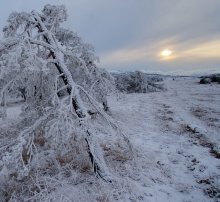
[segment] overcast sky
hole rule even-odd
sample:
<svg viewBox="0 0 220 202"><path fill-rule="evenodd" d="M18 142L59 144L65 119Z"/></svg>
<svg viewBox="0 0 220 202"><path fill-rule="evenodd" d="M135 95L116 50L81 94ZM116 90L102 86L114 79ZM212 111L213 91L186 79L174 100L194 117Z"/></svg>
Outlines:
<svg viewBox="0 0 220 202"><path fill-rule="evenodd" d="M95 48L97 54L100 58L100 62L99 66L111 70L144 70L148 72L169 73L182 73L186 74L204 72L220 72L220 0L76 0L42 0L38 1L34 0L1 0L0 13L0 30L4 26L9 15L13 11L28 11L35 10L40 11L45 4L62 4L66 5L69 16L65 26L76 32L87 42L91 43ZM162 57L160 52L167 48L173 53L168 57Z"/></svg>

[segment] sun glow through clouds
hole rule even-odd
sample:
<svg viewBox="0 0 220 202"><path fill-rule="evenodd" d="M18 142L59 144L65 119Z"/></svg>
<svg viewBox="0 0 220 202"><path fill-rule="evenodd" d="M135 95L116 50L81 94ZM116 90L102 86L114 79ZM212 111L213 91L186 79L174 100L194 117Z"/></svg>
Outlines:
<svg viewBox="0 0 220 202"><path fill-rule="evenodd" d="M159 55L161 61L162 60L169 60L173 59L173 52L169 49L165 49L161 51Z"/></svg>
<svg viewBox="0 0 220 202"><path fill-rule="evenodd" d="M166 57L167 57L171 56L172 52L171 50L167 49L166 49L161 52L161 56Z"/></svg>

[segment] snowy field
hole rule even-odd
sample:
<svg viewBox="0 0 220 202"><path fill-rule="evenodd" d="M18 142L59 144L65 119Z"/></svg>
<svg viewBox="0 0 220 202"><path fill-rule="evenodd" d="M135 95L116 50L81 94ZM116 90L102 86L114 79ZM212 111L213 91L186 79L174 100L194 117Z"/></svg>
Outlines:
<svg viewBox="0 0 220 202"><path fill-rule="evenodd" d="M116 97L110 99L111 114L118 122L120 126L130 139L133 145L134 151L134 156L133 160L123 159L123 156L118 156L114 165L109 165L114 177L113 183L107 183L95 177L92 172L85 171L80 173L72 171L71 176L57 178L51 177L47 177L47 183L54 186L54 189L44 195L38 197L45 201L86 201L130 201L175 202L182 201L187 202L220 201L220 93L220 85L216 84L202 85L198 84L198 79L190 78L177 78L174 80L168 77L165 81L167 91L144 94L129 94ZM13 122L17 120L20 112L18 107L12 105L8 110L9 117L5 121L1 121L1 127L13 126ZM10 138L4 137L5 142L10 142ZM1 146L4 146L3 139L1 139ZM33 201L31 197L25 201Z"/></svg>
<svg viewBox="0 0 220 202"><path fill-rule="evenodd" d="M178 78L174 80L168 79L164 82L168 90L166 92L143 94L132 94L126 95L117 102L112 101L112 114L116 118L132 140L134 147L138 150L136 160L136 167L134 170L133 188L140 194L133 201L143 200L144 201L220 201L220 157L218 152L220 148L220 85L216 84L206 85L198 85L198 79L186 78Z"/></svg>

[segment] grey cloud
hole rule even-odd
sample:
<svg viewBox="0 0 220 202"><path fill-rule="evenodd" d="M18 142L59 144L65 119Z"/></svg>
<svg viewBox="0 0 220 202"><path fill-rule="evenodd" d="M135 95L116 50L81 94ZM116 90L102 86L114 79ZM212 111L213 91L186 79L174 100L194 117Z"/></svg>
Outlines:
<svg viewBox="0 0 220 202"><path fill-rule="evenodd" d="M218 66L219 60L206 59L194 60L190 58L185 61L172 61L165 63L157 60L156 55L161 49L169 46L175 48L176 51L185 51L201 44L218 39L220 35L220 11L219 13L220 4L219 0L148 0L82 0L43 0L39 1L29 0L8 0L2 3L0 9L1 16L0 21L0 30L4 25L6 20L11 11L30 11L34 9L41 10L44 5L48 3L53 4L65 4L68 10L69 18L64 25L72 30L77 31L84 40L94 45L98 55L101 55L102 66L107 68L128 69L147 68L151 70L167 70L171 71L175 68L179 68L183 72L191 68L197 69L202 71L209 70L213 67L220 71ZM109 57L122 50L126 50L123 54L127 52L129 58L134 51L137 55L140 50L140 57L131 57L135 60L126 60L126 56L124 60L119 62L116 60L108 64L104 62L106 56Z"/></svg>

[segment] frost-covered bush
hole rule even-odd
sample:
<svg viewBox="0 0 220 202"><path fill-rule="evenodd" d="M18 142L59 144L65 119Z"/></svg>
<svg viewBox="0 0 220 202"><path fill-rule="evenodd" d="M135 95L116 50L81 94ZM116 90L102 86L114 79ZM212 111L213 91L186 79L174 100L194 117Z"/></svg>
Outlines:
<svg viewBox="0 0 220 202"><path fill-rule="evenodd" d="M160 91L166 90L165 89L162 83L159 83L163 81L162 77L157 76L153 75L149 75L145 73L138 71L134 72L120 73L112 73L115 79L116 87L120 92L131 93L143 93Z"/></svg>
<svg viewBox="0 0 220 202"><path fill-rule="evenodd" d="M211 79L212 82L216 82L220 83L220 75L213 75L212 74Z"/></svg>
<svg viewBox="0 0 220 202"><path fill-rule="evenodd" d="M114 90L114 80L110 74L96 66L97 58L92 47L85 43L73 32L62 28L61 25L67 18L65 6L58 6L46 5L41 13L35 12L27 13L23 12L19 13L15 12L9 16L8 24L4 29L4 38L0 43L0 104L4 106L2 113L5 117L8 96L14 96L22 92L25 98L25 102L22 107L21 121L13 126L15 133L9 135L7 130L2 130L3 136L8 138L5 144L0 144L0 180L1 186L0 199L20 201L22 196L36 201L47 193L54 191L52 187L48 187L47 178L63 179L71 176L75 172L86 172L88 176L94 172L96 176L107 182L111 182L114 175L109 170L112 160L106 157L112 151L117 151L117 155L129 160L132 155L130 142L118 127L114 120L104 111L108 109L106 98L109 92Z"/></svg>
<svg viewBox="0 0 220 202"><path fill-rule="evenodd" d="M214 74L212 75L201 77L200 82L200 84L210 84L211 82L215 82L220 83L220 75L218 74Z"/></svg>
<svg viewBox="0 0 220 202"><path fill-rule="evenodd" d="M211 83L211 79L209 78L203 78L201 79L200 80L200 84L210 84Z"/></svg>

